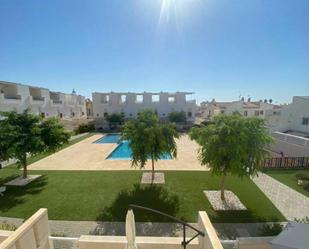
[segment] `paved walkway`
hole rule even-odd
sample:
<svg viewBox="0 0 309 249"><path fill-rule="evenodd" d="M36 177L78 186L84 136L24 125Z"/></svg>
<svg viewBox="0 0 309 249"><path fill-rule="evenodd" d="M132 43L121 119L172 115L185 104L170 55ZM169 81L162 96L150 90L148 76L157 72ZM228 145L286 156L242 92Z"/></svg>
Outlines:
<svg viewBox="0 0 309 249"><path fill-rule="evenodd" d="M13 158L14 159L9 159L8 161L4 161L0 162L2 165L2 167L4 167L8 166L17 162L17 160ZM88 135L88 132L84 133L83 133L76 135L70 137L69 141L72 141L81 137Z"/></svg>
<svg viewBox="0 0 309 249"><path fill-rule="evenodd" d="M307 216L309 217L309 198L282 183L267 175L260 172L258 177L254 177L253 180L255 183L273 203L281 212L288 220L301 219Z"/></svg>

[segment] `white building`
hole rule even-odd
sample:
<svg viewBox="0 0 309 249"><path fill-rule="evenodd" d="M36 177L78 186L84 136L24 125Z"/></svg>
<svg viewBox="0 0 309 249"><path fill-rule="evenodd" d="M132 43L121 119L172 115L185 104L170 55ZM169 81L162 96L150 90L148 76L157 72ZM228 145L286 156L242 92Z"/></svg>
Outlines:
<svg viewBox="0 0 309 249"><path fill-rule="evenodd" d="M201 103L201 107L202 117L209 120L213 116L219 114L224 114L229 115L237 112L244 116L249 117L255 116L267 119L265 121L271 120L272 123L279 114L283 106L274 105L265 101L251 101L249 98L248 101L244 101L244 99L238 101L224 102L217 102L214 100L210 102L205 102Z"/></svg>
<svg viewBox="0 0 309 249"><path fill-rule="evenodd" d="M288 132L293 134L300 135L309 136L309 96L294 96L293 99L292 103L286 106L282 109L280 117L280 121L278 123L273 129L274 129L281 132Z"/></svg>
<svg viewBox="0 0 309 249"><path fill-rule="evenodd" d="M196 100L192 99L192 92L183 92L169 93L165 92L153 93L148 92L138 93L117 93L113 92L107 93L100 93L96 92L92 94L93 104L93 112L94 118L101 119L105 117L109 114L116 113L122 113L126 119L127 118L136 117L137 113L144 109L153 109L158 115L162 119L167 118L168 114L173 111L183 111L186 113L188 121L194 121L196 110L197 112Z"/></svg>
<svg viewBox="0 0 309 249"><path fill-rule="evenodd" d="M37 87L14 83L2 81L0 81L0 111L8 111L15 110L19 113L28 108L35 114L40 115L44 117L77 118L86 116L85 96L77 95L74 93L70 94L66 94L58 92L52 92L45 88Z"/></svg>

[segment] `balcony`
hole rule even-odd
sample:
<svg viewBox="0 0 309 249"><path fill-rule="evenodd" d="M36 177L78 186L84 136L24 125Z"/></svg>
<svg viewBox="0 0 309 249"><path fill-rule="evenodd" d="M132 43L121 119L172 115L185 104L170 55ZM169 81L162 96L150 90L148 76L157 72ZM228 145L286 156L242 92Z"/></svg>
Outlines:
<svg viewBox="0 0 309 249"><path fill-rule="evenodd" d="M58 105L62 105L63 103L63 101L61 100L51 100L52 104Z"/></svg>

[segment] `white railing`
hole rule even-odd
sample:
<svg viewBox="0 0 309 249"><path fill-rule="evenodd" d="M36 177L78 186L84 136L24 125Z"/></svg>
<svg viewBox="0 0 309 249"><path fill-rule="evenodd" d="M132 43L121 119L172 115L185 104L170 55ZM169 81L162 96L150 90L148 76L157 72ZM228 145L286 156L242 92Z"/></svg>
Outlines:
<svg viewBox="0 0 309 249"><path fill-rule="evenodd" d="M271 132L271 134L273 137L282 141L307 147L309 147L309 139L307 138L302 137L289 134L278 132Z"/></svg>

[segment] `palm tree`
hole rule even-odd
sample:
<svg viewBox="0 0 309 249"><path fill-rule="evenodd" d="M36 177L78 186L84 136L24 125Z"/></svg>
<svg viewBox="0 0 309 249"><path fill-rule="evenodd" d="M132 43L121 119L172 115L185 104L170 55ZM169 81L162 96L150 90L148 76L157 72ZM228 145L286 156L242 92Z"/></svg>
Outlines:
<svg viewBox="0 0 309 249"><path fill-rule="evenodd" d="M152 167L152 183L154 179L155 162L161 158L163 154L168 153L175 157L177 156L177 147L175 139L179 137L179 135L175 129L174 125L170 124L161 124L156 114L151 110L146 110L139 113L136 119L132 119L125 124L122 133L122 139L129 140L129 145L132 151L132 166L138 166L143 169L148 159L151 159Z"/></svg>

